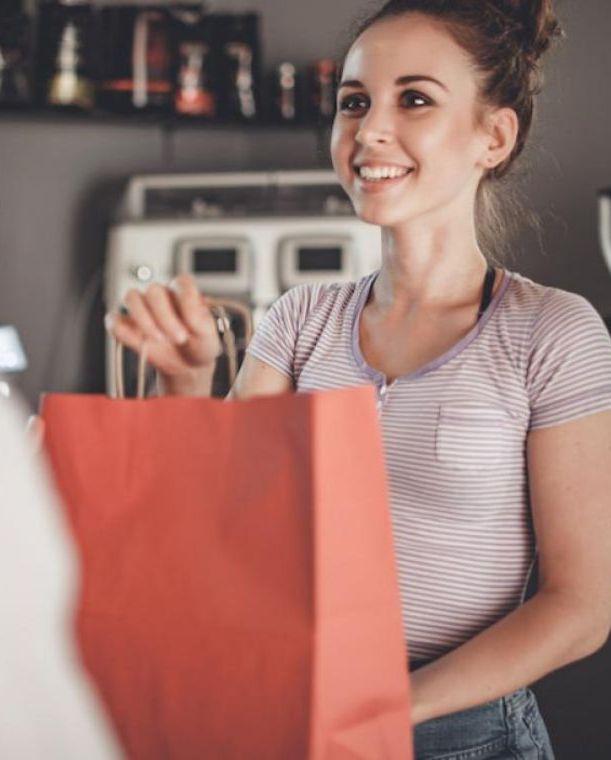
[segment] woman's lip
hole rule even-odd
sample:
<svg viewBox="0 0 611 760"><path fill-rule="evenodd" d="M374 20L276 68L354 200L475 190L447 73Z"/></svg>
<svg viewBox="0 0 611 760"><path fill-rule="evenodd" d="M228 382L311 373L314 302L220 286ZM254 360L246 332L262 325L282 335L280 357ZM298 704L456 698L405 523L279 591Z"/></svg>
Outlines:
<svg viewBox="0 0 611 760"><path fill-rule="evenodd" d="M357 185L363 192L370 193L377 193L398 185L413 173L413 169L410 169L407 173L399 177L393 178L389 178L378 180L368 180L355 173Z"/></svg>

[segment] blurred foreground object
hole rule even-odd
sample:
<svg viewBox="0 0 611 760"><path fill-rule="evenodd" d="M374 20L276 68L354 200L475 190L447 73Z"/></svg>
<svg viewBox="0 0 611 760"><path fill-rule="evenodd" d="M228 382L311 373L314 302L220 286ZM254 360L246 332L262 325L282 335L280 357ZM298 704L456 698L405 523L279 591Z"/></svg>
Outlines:
<svg viewBox="0 0 611 760"><path fill-rule="evenodd" d="M0 618L0 757L12 760L111 760L122 757L77 659L71 632L72 603L76 584L76 564L73 547L63 521L62 512L50 487L44 464L34 453L25 432L25 416L15 400L0 399L0 575L3 579Z"/></svg>

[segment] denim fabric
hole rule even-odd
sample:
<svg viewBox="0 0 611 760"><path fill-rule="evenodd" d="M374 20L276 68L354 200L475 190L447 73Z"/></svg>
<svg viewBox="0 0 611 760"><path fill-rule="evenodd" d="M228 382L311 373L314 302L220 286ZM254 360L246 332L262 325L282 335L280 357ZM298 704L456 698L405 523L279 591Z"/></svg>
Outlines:
<svg viewBox="0 0 611 760"><path fill-rule="evenodd" d="M469 709L425 721L414 727L415 760L554 760L554 755L547 730L539 710L535 695L530 689L524 687L506 696Z"/></svg>

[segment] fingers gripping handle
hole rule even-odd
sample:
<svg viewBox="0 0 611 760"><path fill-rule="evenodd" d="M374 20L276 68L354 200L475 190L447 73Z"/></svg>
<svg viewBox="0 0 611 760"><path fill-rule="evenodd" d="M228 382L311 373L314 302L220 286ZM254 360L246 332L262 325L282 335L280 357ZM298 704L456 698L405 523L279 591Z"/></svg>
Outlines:
<svg viewBox="0 0 611 760"><path fill-rule="evenodd" d="M215 320L216 328L221 338L225 352L228 358L229 382L232 387L237 375L238 355L235 335L227 311L232 311L238 313L244 321L246 346L250 341L253 330L250 310L243 304L229 300L206 298L207 302ZM114 343L115 359L115 378L116 398L125 399L125 390L123 356L124 354L123 345L115 339ZM137 398L142 400L145 396L145 383L147 360L147 342L144 341L139 352L137 378Z"/></svg>

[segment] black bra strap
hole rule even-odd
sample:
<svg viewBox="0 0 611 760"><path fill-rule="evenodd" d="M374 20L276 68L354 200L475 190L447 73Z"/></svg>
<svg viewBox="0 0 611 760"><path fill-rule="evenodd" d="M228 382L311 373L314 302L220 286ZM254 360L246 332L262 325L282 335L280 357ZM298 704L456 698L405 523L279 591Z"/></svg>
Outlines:
<svg viewBox="0 0 611 760"><path fill-rule="evenodd" d="M488 265L484 281L482 297L477 319L479 320L490 304L493 287L496 273L494 268L490 265Z"/></svg>

